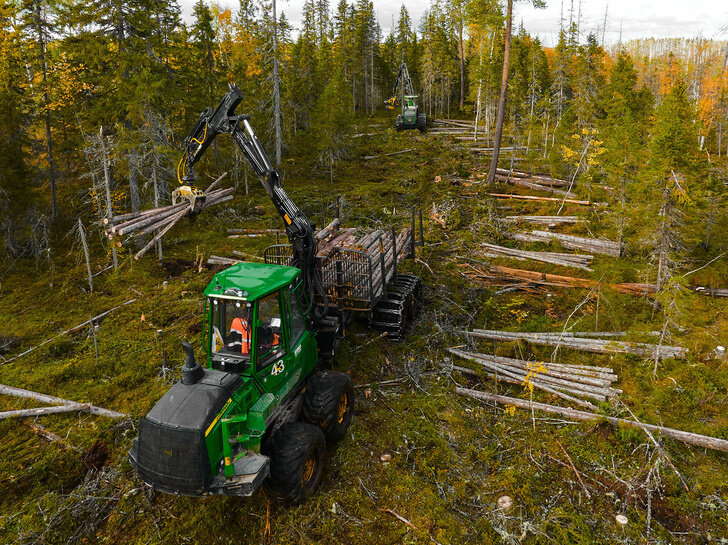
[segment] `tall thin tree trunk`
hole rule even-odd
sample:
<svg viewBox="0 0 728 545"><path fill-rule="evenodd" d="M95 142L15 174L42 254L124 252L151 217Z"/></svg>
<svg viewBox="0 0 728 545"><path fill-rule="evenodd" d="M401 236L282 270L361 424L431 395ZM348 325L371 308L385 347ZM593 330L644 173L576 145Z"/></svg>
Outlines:
<svg viewBox="0 0 728 545"><path fill-rule="evenodd" d="M476 101L476 111L474 127L474 141L477 142L478 126L479 121L481 114L481 101L482 83L482 79L479 79L478 86L477 96Z"/></svg>
<svg viewBox="0 0 728 545"><path fill-rule="evenodd" d="M374 42L372 41L370 52L370 86L371 102L370 100L371 106L371 114L374 115L375 107L375 99L374 92L375 94L374 81Z"/></svg>
<svg viewBox="0 0 728 545"><path fill-rule="evenodd" d="M102 153L102 157L104 177L107 211L106 209L107 218L110 219L113 217L113 212L110 191L110 179L108 157L104 141L103 131L103 127L100 127L99 134L100 144ZM115 271L118 267L118 260L116 247L112 246L112 254L113 264Z"/></svg>
<svg viewBox="0 0 728 545"><path fill-rule="evenodd" d="M463 30L463 24L460 20L459 27L459 61L460 83L460 95L459 108L462 109L464 108L465 95L465 85L464 62Z"/></svg>
<svg viewBox="0 0 728 545"><path fill-rule="evenodd" d="M506 102L511 40L512 10L513 0L508 0L507 5L507 10L505 34L505 46L501 88L498 110L496 121L496 128L493 153L491 160L487 181L488 185L494 182L501 144Z"/></svg>
<svg viewBox="0 0 728 545"><path fill-rule="evenodd" d="M141 201L138 184L138 155L136 149L132 149L129 153L127 160L129 173L128 174L130 197L132 212L138 212L141 207Z"/></svg>
<svg viewBox="0 0 728 545"><path fill-rule="evenodd" d="M159 190L157 172L157 161L155 156L152 159L152 173L151 173L154 192L154 202L155 208L159 208ZM158 258L161 261L163 257L162 251L161 238L156 243ZM158 235L159 230L155 231Z"/></svg>
<svg viewBox="0 0 728 545"><path fill-rule="evenodd" d="M47 83L46 38L43 30L43 26L45 15L42 11L40 0L35 0L35 7L37 20L38 40L41 67L42 71L43 98L45 113L46 149L48 157L49 181L51 187L52 205L52 215L54 219L58 216L57 189L56 184L56 171L53 152L49 100Z"/></svg>
<svg viewBox="0 0 728 545"><path fill-rule="evenodd" d="M82 222L80 218L78 218L78 224L77 230L84 254L87 270L90 293L93 293L93 277L91 269L89 251L87 243L85 231Z"/></svg>
<svg viewBox="0 0 728 545"><path fill-rule="evenodd" d="M273 70L274 114L275 138L275 157L276 167L280 167L281 162L282 148L281 117L280 90L278 56L277 18L276 9L276 0L273 0L272 4L273 26Z"/></svg>

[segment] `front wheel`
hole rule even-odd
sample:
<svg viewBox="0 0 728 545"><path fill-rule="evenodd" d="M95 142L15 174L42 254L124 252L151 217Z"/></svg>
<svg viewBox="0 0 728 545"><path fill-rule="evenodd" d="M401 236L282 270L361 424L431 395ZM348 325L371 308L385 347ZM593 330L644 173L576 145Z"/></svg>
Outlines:
<svg viewBox="0 0 728 545"><path fill-rule="evenodd" d="M315 426L304 422L292 422L283 425L274 435L269 448L271 460L270 469L270 484L272 489L281 495L284 499L296 504L301 503L310 497L318 487L321 481L325 459L326 445L324 436L321 430Z"/></svg>
<svg viewBox="0 0 728 545"><path fill-rule="evenodd" d="M354 387L351 378L345 373L325 370L316 374L309 380L303 401L303 416L306 421L319 427L329 442L337 442L344 438L353 418L354 406Z"/></svg>

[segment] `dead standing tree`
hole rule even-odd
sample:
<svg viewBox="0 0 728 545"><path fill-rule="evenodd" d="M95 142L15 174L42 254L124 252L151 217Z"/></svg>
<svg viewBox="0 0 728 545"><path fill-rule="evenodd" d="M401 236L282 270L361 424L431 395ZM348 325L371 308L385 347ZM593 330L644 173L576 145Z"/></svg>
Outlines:
<svg viewBox="0 0 728 545"><path fill-rule="evenodd" d="M87 240L86 233L81 219L79 217L78 220L67 236L71 236L75 235L76 239L76 243L80 246L84 256L87 272L89 287L89 292L93 294L93 276L90 261L90 255Z"/></svg>
<svg viewBox="0 0 728 545"><path fill-rule="evenodd" d="M146 177L145 189L150 184L152 185L154 200L154 208L159 208L162 202L168 202L171 194L168 180L173 174L172 163L167 156L173 152L171 145L171 130L163 118L152 110L147 110L145 117L145 123L141 130L143 142L141 146L142 154L140 161L140 170ZM156 242L157 257L160 261L163 257L161 239Z"/></svg>
<svg viewBox="0 0 728 545"><path fill-rule="evenodd" d="M513 0L506 0L506 14L505 27L504 48L505 46L500 96L496 120L493 152L487 179L488 184L494 183L499 156L502 138L503 127L505 116L507 89L510 61L511 38L512 32L512 24ZM544 0L531 0L534 6L538 8L546 7Z"/></svg>
<svg viewBox="0 0 728 545"><path fill-rule="evenodd" d="M107 149L107 139L103 133L103 127L100 127L98 135L92 135L84 134L86 145L83 150L86 158L92 183L91 195L99 218L104 217L108 219L114 216L112 201L112 189L113 181L111 177L111 160ZM118 258L116 247L112 246L111 251L114 270L118 269ZM113 142L109 141L108 143L113 147Z"/></svg>
<svg viewBox="0 0 728 545"><path fill-rule="evenodd" d="M497 168L502 138L503 126L505 115L507 88L510 60L513 0L507 0L507 7L505 27L505 47L500 96L496 120L495 133L492 156L487 179L487 184L493 184L495 180L496 168Z"/></svg>

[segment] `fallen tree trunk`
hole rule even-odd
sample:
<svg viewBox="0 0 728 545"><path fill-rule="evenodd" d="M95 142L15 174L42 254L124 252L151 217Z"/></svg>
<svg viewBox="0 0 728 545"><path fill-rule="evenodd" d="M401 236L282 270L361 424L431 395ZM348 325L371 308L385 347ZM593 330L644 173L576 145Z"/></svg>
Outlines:
<svg viewBox="0 0 728 545"><path fill-rule="evenodd" d="M0 384L0 394L10 395L16 397L35 400L41 402L51 404L74 405L84 405L88 407L82 410L90 413L115 418L124 418L129 415L89 404L81 404L75 401L48 395L23 389Z"/></svg>
<svg viewBox="0 0 728 545"><path fill-rule="evenodd" d="M486 193L486 195L497 198L506 199L528 200L548 202L557 202L559 203L564 202L569 204L573 204L589 206L607 206L607 203L594 203L590 201L586 201L569 199L564 199L549 197L541 197L526 195L503 194L495 193Z"/></svg>
<svg viewBox="0 0 728 545"><path fill-rule="evenodd" d="M504 405L519 407L528 410L539 410L550 413L581 421L592 421L605 420L615 425L656 432L664 436L679 440L688 444L720 451L728 452L728 440L697 434L660 426L642 423L619 418L606 416L574 409L535 402L469 389L457 387L455 393L483 401L492 402Z"/></svg>
<svg viewBox="0 0 728 545"><path fill-rule="evenodd" d="M15 417L33 417L77 411L86 411L90 408L90 404L82 404L76 403L51 407L47 407L6 411L0 412L0 420Z"/></svg>
<svg viewBox="0 0 728 545"><path fill-rule="evenodd" d="M499 221L507 223L529 223L539 225L555 226L562 224L574 224L584 222L584 218L576 216L507 216L504 218L500 218Z"/></svg>

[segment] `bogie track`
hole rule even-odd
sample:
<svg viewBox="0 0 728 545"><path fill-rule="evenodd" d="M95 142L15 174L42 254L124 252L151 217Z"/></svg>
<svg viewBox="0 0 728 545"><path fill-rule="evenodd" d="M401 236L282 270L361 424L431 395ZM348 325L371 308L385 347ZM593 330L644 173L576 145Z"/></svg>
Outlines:
<svg viewBox="0 0 728 545"><path fill-rule="evenodd" d="M381 299L371 311L370 327L375 330L384 332L389 340L399 342L403 340L406 331L421 307L421 283L417 276L406 274L399 274L388 286L386 296Z"/></svg>

